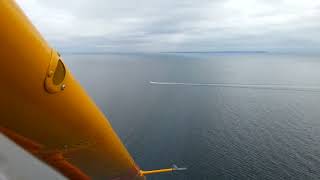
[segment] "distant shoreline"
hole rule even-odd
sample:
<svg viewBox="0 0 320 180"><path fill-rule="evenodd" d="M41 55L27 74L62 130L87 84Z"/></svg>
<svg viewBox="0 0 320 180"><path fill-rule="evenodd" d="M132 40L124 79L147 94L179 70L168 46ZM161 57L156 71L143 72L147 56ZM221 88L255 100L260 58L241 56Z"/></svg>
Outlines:
<svg viewBox="0 0 320 180"><path fill-rule="evenodd" d="M190 54L250 54L271 53L267 51L171 51L153 52L74 52L62 51L59 53L68 54L152 54L156 53L171 54L177 54L181 53L185 54L189 53Z"/></svg>
<svg viewBox="0 0 320 180"><path fill-rule="evenodd" d="M238 54L243 53L241 54L246 53L244 54L251 53L256 53L254 54L261 53L268 53L268 51L170 51L166 52L159 52L162 53L186 53L201 54L214 54L229 53Z"/></svg>

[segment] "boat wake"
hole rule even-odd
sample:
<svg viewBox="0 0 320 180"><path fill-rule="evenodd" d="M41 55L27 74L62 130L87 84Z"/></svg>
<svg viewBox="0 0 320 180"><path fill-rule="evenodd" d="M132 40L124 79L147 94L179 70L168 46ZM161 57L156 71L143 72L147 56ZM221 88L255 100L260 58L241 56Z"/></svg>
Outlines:
<svg viewBox="0 0 320 180"><path fill-rule="evenodd" d="M233 88L237 88L254 89L258 89L275 90L279 90L298 91L317 92L320 92L320 87L318 86L300 86L286 85L282 85L276 84L278 85L270 84L271 85L265 84L241 84L221 83L195 83L175 82L164 82L150 81L149 83L152 85L174 86L207 86L214 87Z"/></svg>

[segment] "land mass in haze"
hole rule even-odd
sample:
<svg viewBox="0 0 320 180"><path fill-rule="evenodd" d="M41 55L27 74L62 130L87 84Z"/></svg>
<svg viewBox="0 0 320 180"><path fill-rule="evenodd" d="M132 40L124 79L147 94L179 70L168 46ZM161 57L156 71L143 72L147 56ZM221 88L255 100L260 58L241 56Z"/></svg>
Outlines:
<svg viewBox="0 0 320 180"><path fill-rule="evenodd" d="M160 52L163 53L233 53L237 54L242 53L268 53L268 51L168 51L164 52Z"/></svg>

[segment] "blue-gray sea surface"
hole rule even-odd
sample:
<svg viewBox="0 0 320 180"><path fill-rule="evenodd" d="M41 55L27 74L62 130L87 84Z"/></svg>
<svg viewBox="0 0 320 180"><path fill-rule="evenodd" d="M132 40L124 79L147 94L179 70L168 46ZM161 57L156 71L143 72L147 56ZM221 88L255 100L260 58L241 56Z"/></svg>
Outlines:
<svg viewBox="0 0 320 180"><path fill-rule="evenodd" d="M187 179L191 180L220 179L272 179L276 180L287 179L320 179L320 56L303 54L239 53L209 53L205 54L179 53L159 53L157 54L65 54L64 59L76 78L84 87L97 104L109 119L118 134L139 166L145 170L170 167L173 163L189 169L187 171L175 174L164 174L149 176L149 180L171 180Z"/></svg>

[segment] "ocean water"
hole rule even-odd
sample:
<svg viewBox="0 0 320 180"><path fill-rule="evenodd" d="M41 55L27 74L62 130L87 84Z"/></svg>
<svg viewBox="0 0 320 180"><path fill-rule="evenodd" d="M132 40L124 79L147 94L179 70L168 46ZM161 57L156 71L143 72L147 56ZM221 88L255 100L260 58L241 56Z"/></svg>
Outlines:
<svg viewBox="0 0 320 180"><path fill-rule="evenodd" d="M183 167L188 167L188 171L148 176L149 180L169 180L246 179L320 179L320 56L304 54L241 53L205 53L159 53L157 54L64 54L64 61L97 104L105 114L139 166L145 170L170 167L173 163Z"/></svg>

